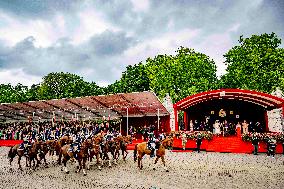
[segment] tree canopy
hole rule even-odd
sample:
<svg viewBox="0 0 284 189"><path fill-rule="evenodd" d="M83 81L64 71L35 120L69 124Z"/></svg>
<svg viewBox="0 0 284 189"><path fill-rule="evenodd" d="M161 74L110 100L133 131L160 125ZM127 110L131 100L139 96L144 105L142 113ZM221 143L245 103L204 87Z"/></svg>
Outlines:
<svg viewBox="0 0 284 189"><path fill-rule="evenodd" d="M147 73L150 80L150 88L161 98L165 97L167 93L170 95L174 102L176 102L181 99L187 96L200 92L210 90L216 88L217 81L216 72L216 66L214 61L204 54L200 53L188 48L180 47L177 51L177 55L159 55L152 59L148 58L146 62Z"/></svg>
<svg viewBox="0 0 284 189"><path fill-rule="evenodd" d="M228 51L224 56L226 60L225 61L228 67L226 68L227 74L223 75L220 81L220 86L224 88L236 88L256 90L271 93L276 87L280 87L284 91L284 49L279 47L282 41L273 33L271 34L253 35L249 38L240 37L239 44Z"/></svg>

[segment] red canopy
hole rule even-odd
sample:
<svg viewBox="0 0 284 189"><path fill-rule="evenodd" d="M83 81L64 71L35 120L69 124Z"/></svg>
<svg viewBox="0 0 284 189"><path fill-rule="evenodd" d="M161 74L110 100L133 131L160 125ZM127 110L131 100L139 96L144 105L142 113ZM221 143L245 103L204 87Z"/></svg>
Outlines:
<svg viewBox="0 0 284 189"><path fill-rule="evenodd" d="M284 106L284 99L268 94L260 92L250 90L236 89L220 89L216 90L210 91L200 93L193 95L187 97L174 104L174 108L177 110L184 110L192 106L202 102L207 101L214 99L225 99L240 100L245 101L256 104L263 107L268 110L274 109L276 108L280 108Z"/></svg>
<svg viewBox="0 0 284 189"><path fill-rule="evenodd" d="M169 113L153 92L138 92L136 93L132 93L108 95L81 97L66 99L60 99L36 101L33 101L21 103L2 103L0 106L0 120L4 121L11 120L27 120L28 117L34 117L37 121L39 118L44 119L51 119L54 115L57 120L62 118L69 119L78 117L79 119L98 118L104 117L107 119L112 119L120 117L126 117L128 112L128 116L131 117L156 116L159 108L159 115L162 116L169 115Z"/></svg>

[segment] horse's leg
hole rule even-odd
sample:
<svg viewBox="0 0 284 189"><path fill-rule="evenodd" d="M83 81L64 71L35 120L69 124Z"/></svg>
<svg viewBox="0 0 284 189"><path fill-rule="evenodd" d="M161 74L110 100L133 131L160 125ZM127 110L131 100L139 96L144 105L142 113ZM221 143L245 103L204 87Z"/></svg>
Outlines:
<svg viewBox="0 0 284 189"><path fill-rule="evenodd" d="M112 152L113 160L115 165L117 165L117 161L115 156L115 152Z"/></svg>
<svg viewBox="0 0 284 189"><path fill-rule="evenodd" d="M164 169L167 171L165 172L169 172L165 164L165 161L164 156L161 156L161 159L163 163L164 167Z"/></svg>
<svg viewBox="0 0 284 189"><path fill-rule="evenodd" d="M85 168L86 168L86 164L87 158L83 158L83 173L85 177L87 174Z"/></svg>
<svg viewBox="0 0 284 189"><path fill-rule="evenodd" d="M19 156L18 161L19 169L22 170L21 163L20 164L21 159L21 156Z"/></svg>
<svg viewBox="0 0 284 189"><path fill-rule="evenodd" d="M12 166L12 163L13 159L14 158L10 157L9 162L10 166Z"/></svg>
<svg viewBox="0 0 284 189"><path fill-rule="evenodd" d="M140 155L139 153L138 158L138 168L142 169L143 167L142 161L143 155Z"/></svg>
<svg viewBox="0 0 284 189"><path fill-rule="evenodd" d="M43 157L44 162L45 166L44 164L45 168L48 168L48 164L46 160L46 154L44 154Z"/></svg>
<svg viewBox="0 0 284 189"><path fill-rule="evenodd" d="M155 161L154 164L153 170L156 170L156 165L160 157L158 156L157 156Z"/></svg>
<svg viewBox="0 0 284 189"><path fill-rule="evenodd" d="M98 152L96 156L97 159L98 169L101 170L101 166L103 166L102 161L100 158L100 156Z"/></svg>
<svg viewBox="0 0 284 189"><path fill-rule="evenodd" d="M61 165L62 153L63 152L59 152L58 164Z"/></svg>
<svg viewBox="0 0 284 189"><path fill-rule="evenodd" d="M68 160L68 158L66 157L64 157L62 162L64 166L65 167L63 167L65 172L67 173L65 174L69 174L69 170L67 168L66 164ZM62 170L63 170L63 169L62 168Z"/></svg>
<svg viewBox="0 0 284 189"><path fill-rule="evenodd" d="M110 168L111 166L111 160L108 154L109 153L106 153L106 157L108 161L109 165Z"/></svg>
<svg viewBox="0 0 284 189"><path fill-rule="evenodd" d="M79 173L81 169L81 160L82 159L78 158L77 163L78 163L76 167L77 167L77 169L76 173Z"/></svg>

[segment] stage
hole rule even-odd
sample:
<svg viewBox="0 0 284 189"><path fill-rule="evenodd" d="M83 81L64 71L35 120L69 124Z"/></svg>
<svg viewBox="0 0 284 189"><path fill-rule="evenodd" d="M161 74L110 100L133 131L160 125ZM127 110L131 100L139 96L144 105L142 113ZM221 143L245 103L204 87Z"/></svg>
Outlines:
<svg viewBox="0 0 284 189"><path fill-rule="evenodd" d="M247 142L243 141L241 137L236 136L226 137L221 137L213 136L213 139L209 141L207 140L202 140L201 149L203 151L211 152L242 153L252 153L253 151L253 146L251 142ZM181 139L177 138L174 139L173 148L174 152L183 152L182 147L182 143ZM21 140L0 140L0 146L13 146L22 142ZM196 149L196 144L195 140L188 140L186 144L186 150L185 152L190 152ZM144 141L141 139L134 139L132 144L128 144L128 150L134 150L135 145ZM266 153L266 143L260 141L259 145L259 149L258 149L260 153ZM283 152L282 145L281 143L277 143L276 152L276 153L280 153L279 154Z"/></svg>

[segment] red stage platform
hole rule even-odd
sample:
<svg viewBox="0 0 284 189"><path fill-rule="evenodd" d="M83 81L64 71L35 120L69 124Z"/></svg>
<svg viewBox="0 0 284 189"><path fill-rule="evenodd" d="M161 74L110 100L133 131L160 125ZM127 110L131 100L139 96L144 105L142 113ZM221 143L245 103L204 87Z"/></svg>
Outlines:
<svg viewBox="0 0 284 189"><path fill-rule="evenodd" d="M251 142L244 142L241 138L236 136L230 137L217 137L215 135L211 141L205 140L204 139L201 146L201 150L209 152L220 152L239 153L252 153L253 149ZM13 146L22 142L21 140L0 140L0 146ZM184 152L182 149L182 143L181 139L174 139L173 148L174 148L173 152ZM195 140L189 140L186 144L186 152L190 152L196 148L196 144ZM134 150L135 145L144 141L140 139L134 140L136 139L134 139L132 144L128 144L128 150ZM260 142L259 147L259 152L262 153L266 153L266 145L264 142ZM277 153L281 153L283 152L282 145L281 143L277 143L276 152Z"/></svg>
<svg viewBox="0 0 284 189"><path fill-rule="evenodd" d="M201 150L209 152L218 152L239 153L252 153L253 151L253 146L251 142L244 142L241 138L241 137L234 136L230 137L220 137L214 136L212 140L211 141L205 140L202 141ZM178 152L183 151L182 148L182 143L181 139L174 139L174 145L173 143L174 152ZM196 141L194 140L189 140L186 144L186 151L191 151L195 149L196 147ZM266 143L262 142L260 142L259 147L259 152L261 153L265 153L267 152L266 147ZM128 147L129 150L134 150L135 145L138 143L144 142L140 139L136 139L138 140L133 140L133 144L129 144ZM282 153L283 149L282 148L282 144L277 142L276 153Z"/></svg>

